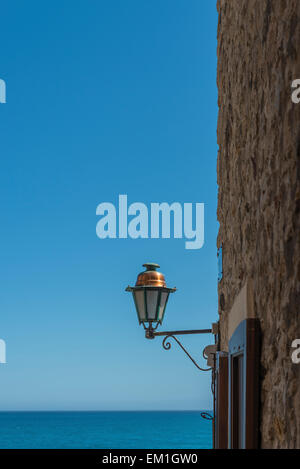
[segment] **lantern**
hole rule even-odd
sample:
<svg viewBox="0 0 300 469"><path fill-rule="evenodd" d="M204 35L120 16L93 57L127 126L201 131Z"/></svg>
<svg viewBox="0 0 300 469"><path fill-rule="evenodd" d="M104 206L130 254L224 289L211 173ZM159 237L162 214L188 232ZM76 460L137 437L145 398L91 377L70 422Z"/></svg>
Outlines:
<svg viewBox="0 0 300 469"><path fill-rule="evenodd" d="M161 272L157 272L157 270L160 266L154 263L147 263L142 265L147 269L138 275L136 283L134 287L127 286L126 291L132 292L135 305L138 317L139 324L142 324L147 332L146 337L151 338L151 331L155 330L162 323L168 299L170 293L176 292L176 288L167 288L164 276Z"/></svg>

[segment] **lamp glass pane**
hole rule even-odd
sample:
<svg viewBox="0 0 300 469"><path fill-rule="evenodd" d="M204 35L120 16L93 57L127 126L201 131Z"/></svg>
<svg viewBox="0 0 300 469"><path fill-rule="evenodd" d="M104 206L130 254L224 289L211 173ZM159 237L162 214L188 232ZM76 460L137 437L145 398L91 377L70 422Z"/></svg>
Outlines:
<svg viewBox="0 0 300 469"><path fill-rule="evenodd" d="M167 302L169 294L169 292L161 292L161 297L160 301L159 310L158 320L162 321L164 314L165 309Z"/></svg>
<svg viewBox="0 0 300 469"><path fill-rule="evenodd" d="M135 302L139 319L141 322L146 320L145 300L144 297L144 290L136 290L133 294L135 298Z"/></svg>
<svg viewBox="0 0 300 469"><path fill-rule="evenodd" d="M152 320L156 320L157 305L158 297L158 290L154 290L150 289L146 291L147 305L147 319Z"/></svg>

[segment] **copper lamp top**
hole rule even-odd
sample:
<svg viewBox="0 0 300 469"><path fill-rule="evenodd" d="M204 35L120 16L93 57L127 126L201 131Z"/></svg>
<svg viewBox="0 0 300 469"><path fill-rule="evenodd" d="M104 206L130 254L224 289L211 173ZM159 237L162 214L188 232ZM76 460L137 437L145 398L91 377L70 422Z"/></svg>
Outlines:
<svg viewBox="0 0 300 469"><path fill-rule="evenodd" d="M142 267L146 267L146 270L140 273L137 278L137 281L135 286L147 286L162 287L166 287L165 277L164 276L161 272L157 272L156 269L160 267L158 264L152 263L146 263L142 265L144 266Z"/></svg>

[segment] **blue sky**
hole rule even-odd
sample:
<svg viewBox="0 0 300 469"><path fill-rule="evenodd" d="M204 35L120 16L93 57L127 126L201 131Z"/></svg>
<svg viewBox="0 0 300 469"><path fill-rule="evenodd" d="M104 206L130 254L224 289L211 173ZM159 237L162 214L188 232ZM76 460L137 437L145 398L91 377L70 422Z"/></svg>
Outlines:
<svg viewBox="0 0 300 469"><path fill-rule="evenodd" d="M174 344L170 351L163 351L160 338L146 342L142 328L138 325L132 300L124 287L134 283L143 263L149 261L159 263L169 285L179 289L169 300L163 329L208 328L217 318L216 202L217 196L216 173L217 142L216 34L217 14L215 1L152 0L54 1L50 2L30 1L11 1L2 5L0 78L7 83L7 104L0 104L1 143L0 199L1 203L0 336L7 343L7 364L0 365L1 383L0 410L59 409L71 410L190 409L211 408L210 374L200 373ZM118 194L128 194L128 202L201 202L205 203L205 243L201 250L186 250L181 239L112 239L100 240L96 235L96 208L102 201L117 204ZM202 349L213 339L209 336L183 337L184 346L202 363Z"/></svg>

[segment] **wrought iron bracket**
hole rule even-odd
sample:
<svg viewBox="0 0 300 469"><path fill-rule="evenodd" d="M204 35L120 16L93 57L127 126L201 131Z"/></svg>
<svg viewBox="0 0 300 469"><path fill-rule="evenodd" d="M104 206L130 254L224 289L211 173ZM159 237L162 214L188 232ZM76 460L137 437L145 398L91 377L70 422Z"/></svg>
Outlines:
<svg viewBox="0 0 300 469"><path fill-rule="evenodd" d="M217 342L217 338L219 331L218 323L213 323L212 329L188 330L172 331L156 332L157 324L153 329L151 322L148 328L144 327L146 332L146 338L153 339L158 336L163 336L164 338L162 342L162 345L165 350L169 350L171 347L171 343L169 339L173 339L180 347L197 368L201 371L212 371L212 380L211 389L215 400L214 378L215 372L215 356L214 354L218 347ZM188 352L176 336L179 335L190 335L192 334L213 334L215 339L215 345L211 345L206 347L203 352L203 357L209 361L209 355L212 354L213 363L214 363L212 367L206 368L201 368L198 364L194 359ZM210 420L214 422L214 412L212 416L209 412L201 412L200 414L203 419ZM210 350L213 350L213 353L210 353Z"/></svg>
<svg viewBox="0 0 300 469"><path fill-rule="evenodd" d="M162 345L165 350L169 350L171 347L171 342L167 340L170 339L174 339L181 348L193 363L200 371L209 371L213 369L211 368L204 368L200 367L190 354L189 354L185 348L177 338L175 335L171 334L170 334L166 336L165 336L163 340Z"/></svg>
<svg viewBox="0 0 300 469"><path fill-rule="evenodd" d="M180 335L201 334L212 333L212 329L189 330L173 331L157 332L151 328L146 330L146 338L153 339L158 336L164 336L163 340L162 345L165 350L169 350L171 347L171 343L168 339L173 339L180 347L193 363L199 371L211 371L214 367L204 368L200 367L194 359L188 352L176 336Z"/></svg>

